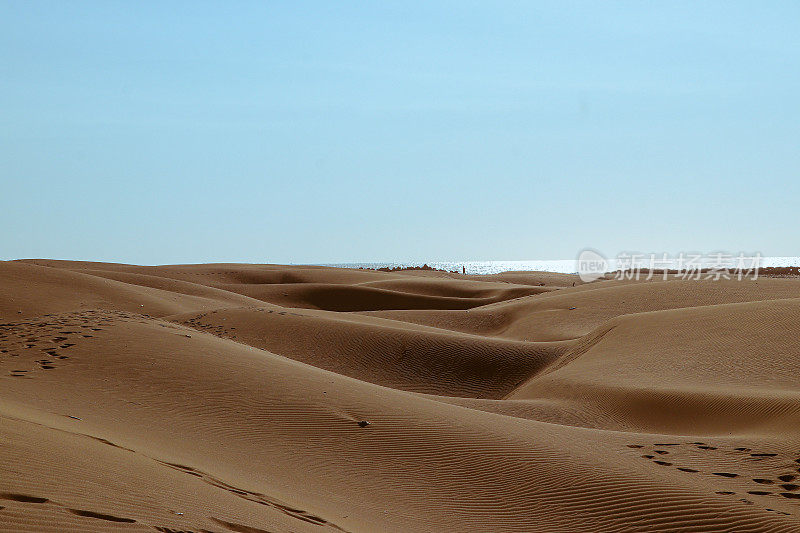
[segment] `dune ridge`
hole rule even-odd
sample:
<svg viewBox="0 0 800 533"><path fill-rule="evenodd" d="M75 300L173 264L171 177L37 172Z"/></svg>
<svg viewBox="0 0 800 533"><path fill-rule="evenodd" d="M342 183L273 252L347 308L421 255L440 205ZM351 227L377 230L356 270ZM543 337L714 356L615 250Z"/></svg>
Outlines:
<svg viewBox="0 0 800 533"><path fill-rule="evenodd" d="M800 280L791 276L750 280L605 280L584 284L572 275L516 272L482 277L435 271L383 272L322 267L236 264L144 266L39 259L0 263L0 531L321 532L555 532L680 531L797 532L800 526Z"/></svg>

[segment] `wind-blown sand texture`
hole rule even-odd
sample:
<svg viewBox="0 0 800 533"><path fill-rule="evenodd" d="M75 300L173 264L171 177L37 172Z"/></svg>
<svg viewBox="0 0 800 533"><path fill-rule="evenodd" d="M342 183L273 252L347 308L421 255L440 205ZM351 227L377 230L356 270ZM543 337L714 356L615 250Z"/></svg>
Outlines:
<svg viewBox="0 0 800 533"><path fill-rule="evenodd" d="M0 531L322 532L582 532L663 531L800 532L800 283L799 279L602 281L583 285L572 275L515 272L482 277L432 271L377 272L316 267L220 264L149 267L102 263L30 260L0 263Z"/></svg>

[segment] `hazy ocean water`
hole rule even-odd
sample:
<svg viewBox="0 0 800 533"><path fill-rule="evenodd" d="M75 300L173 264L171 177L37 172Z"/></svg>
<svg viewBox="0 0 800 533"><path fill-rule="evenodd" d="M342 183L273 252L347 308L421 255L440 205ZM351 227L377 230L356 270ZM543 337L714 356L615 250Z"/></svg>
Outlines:
<svg viewBox="0 0 800 533"><path fill-rule="evenodd" d="M544 271L566 273L577 273L576 259L568 260L556 260L484 261L463 261L459 262L447 261L421 262L380 262L346 263L325 264L320 266L328 266L344 268L368 268L372 269L420 266L424 264L437 269L462 272L462 267L466 267L466 274L492 274L509 271ZM760 267L777 267L800 266L800 257L760 257ZM616 259L609 259L610 271L617 270ZM674 262L669 268L678 269L678 260L674 258ZM661 263L656 268L665 268Z"/></svg>

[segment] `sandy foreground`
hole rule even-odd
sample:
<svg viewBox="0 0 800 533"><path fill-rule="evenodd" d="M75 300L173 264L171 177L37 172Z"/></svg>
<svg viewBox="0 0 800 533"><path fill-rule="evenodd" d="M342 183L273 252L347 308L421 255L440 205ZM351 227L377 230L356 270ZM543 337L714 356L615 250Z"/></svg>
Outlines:
<svg viewBox="0 0 800 533"><path fill-rule="evenodd" d="M800 289L799 279L600 281L584 285L572 275L524 272L475 277L439 272L381 272L314 267L221 264L148 267L104 263L30 260L0 263L0 531L321 532L551 532L662 531L799 532L800 528Z"/></svg>

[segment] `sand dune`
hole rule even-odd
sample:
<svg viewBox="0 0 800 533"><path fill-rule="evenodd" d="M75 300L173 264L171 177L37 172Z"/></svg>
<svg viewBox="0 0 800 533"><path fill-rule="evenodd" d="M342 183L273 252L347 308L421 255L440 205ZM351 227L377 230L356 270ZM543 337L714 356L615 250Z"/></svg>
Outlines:
<svg viewBox="0 0 800 533"><path fill-rule="evenodd" d="M44 260L0 262L0 531L323 532L423 532L800 531L800 280L789 278L742 281L600 281L584 285L569 275L510 273L484 277L421 271L383 272L271 265L179 265L158 267Z"/></svg>

